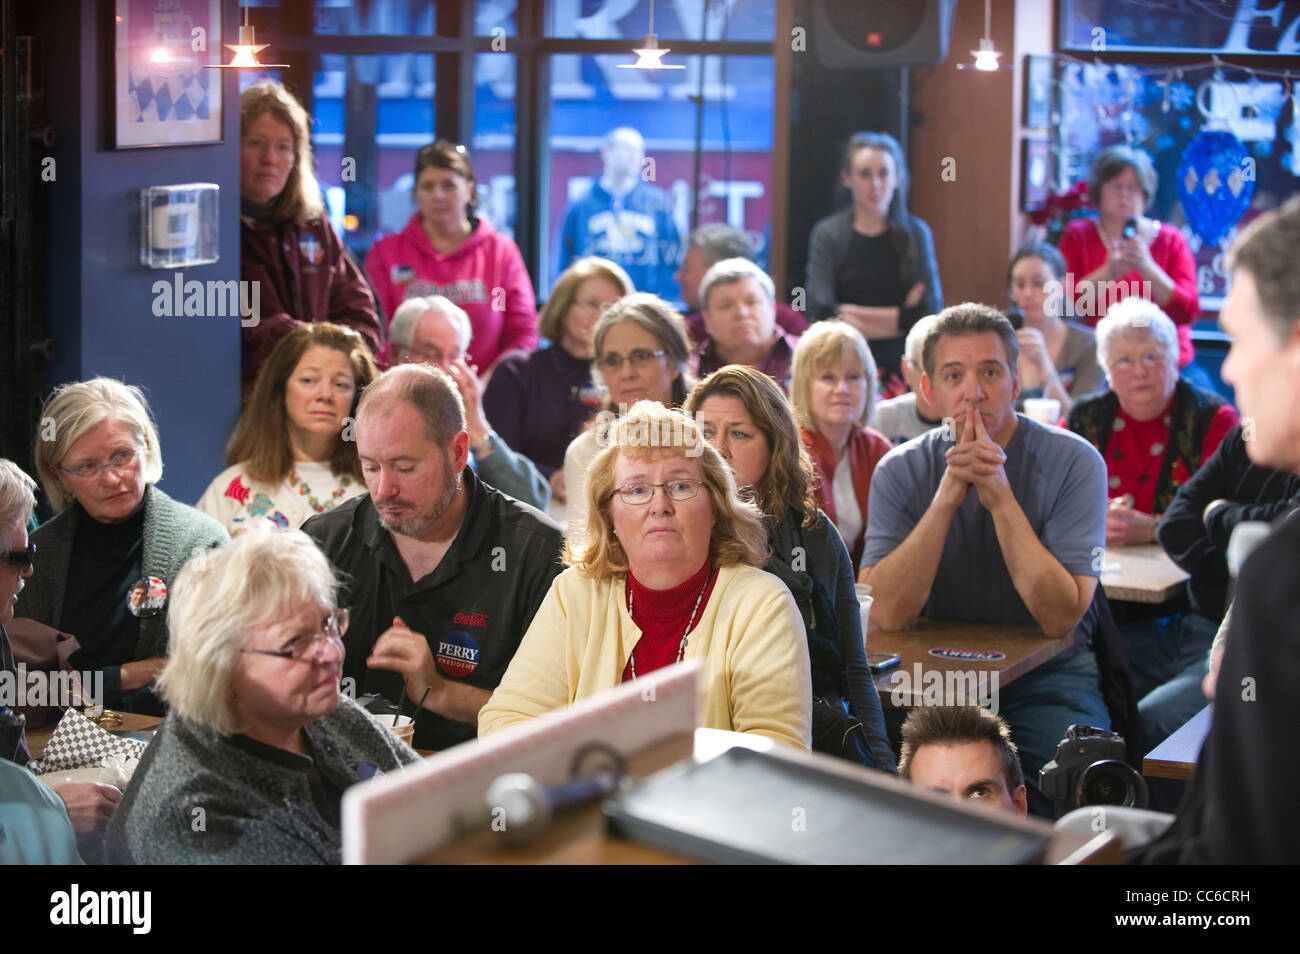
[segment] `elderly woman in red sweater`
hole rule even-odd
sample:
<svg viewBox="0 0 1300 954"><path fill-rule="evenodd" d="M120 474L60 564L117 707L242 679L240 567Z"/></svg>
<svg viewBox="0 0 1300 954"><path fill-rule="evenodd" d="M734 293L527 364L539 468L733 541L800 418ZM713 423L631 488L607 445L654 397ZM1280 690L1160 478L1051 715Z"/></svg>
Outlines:
<svg viewBox="0 0 1300 954"><path fill-rule="evenodd" d="M1187 369L1195 357L1189 329L1200 313L1195 260L1181 231L1173 225L1148 218L1144 214L1157 189L1157 178L1150 157L1142 150L1113 145L1097 155L1088 174L1088 192L1099 214L1070 222L1057 244L1072 277L1077 320L1095 327L1111 305L1124 298L1139 295L1156 302L1178 328L1178 368ZM1210 386L1209 379L1191 368L1196 384Z"/></svg>
<svg viewBox="0 0 1300 954"><path fill-rule="evenodd" d="M791 401L818 475L817 492L818 504L836 526L850 552L853 565L857 566L863 553L871 478L878 461L891 449L891 442L882 434L867 426L875 398L876 367L864 337L852 326L840 320L817 321L800 339L793 358Z"/></svg>

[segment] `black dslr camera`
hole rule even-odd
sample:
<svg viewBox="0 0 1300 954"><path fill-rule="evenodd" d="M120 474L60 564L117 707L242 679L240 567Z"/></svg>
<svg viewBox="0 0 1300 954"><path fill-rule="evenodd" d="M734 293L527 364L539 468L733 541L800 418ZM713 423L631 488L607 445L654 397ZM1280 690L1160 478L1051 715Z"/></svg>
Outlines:
<svg viewBox="0 0 1300 954"><path fill-rule="evenodd" d="M1126 761L1126 743L1119 734L1088 726L1071 725L1063 742L1059 743L1055 757L1040 770L1040 791L1054 803L1058 817L1076 808L1094 805L1110 805L1146 808L1149 796L1145 780Z"/></svg>

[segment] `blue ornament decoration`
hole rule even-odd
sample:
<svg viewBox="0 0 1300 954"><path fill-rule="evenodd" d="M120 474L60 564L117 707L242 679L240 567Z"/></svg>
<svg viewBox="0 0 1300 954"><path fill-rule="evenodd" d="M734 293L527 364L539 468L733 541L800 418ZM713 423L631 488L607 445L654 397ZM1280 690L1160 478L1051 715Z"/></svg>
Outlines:
<svg viewBox="0 0 1300 954"><path fill-rule="evenodd" d="M1197 236L1208 245L1216 245L1240 219L1249 206L1255 186L1255 163L1240 140L1229 131L1202 129L1185 149L1177 173L1177 190L1187 221Z"/></svg>

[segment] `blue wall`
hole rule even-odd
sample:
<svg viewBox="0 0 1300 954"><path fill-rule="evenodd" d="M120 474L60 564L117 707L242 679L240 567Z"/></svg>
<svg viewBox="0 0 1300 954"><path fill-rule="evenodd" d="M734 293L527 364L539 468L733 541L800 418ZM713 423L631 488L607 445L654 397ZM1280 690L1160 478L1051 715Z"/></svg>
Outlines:
<svg viewBox="0 0 1300 954"><path fill-rule="evenodd" d="M220 259L216 264L185 270L185 280L239 280L239 134L236 77L222 69L224 141L218 144L114 150L113 0L79 0L75 21L69 3L48 4L39 15L46 89L46 115L55 129L56 181L41 184L38 212L46 220L47 320L57 349L48 385L105 374L145 388L158 423L165 467L161 488L182 501L193 503L223 466L223 448L239 414L240 326L238 318L154 317L152 285L158 279L173 280L174 271L140 266L138 192L145 186L212 181L220 186ZM226 41L236 35L238 5L226 2L223 13Z"/></svg>

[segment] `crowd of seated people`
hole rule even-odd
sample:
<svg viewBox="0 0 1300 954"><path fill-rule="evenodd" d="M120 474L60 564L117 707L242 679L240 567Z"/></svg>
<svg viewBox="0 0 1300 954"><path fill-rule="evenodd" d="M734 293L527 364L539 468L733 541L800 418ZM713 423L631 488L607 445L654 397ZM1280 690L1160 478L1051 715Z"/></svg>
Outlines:
<svg viewBox="0 0 1300 954"><path fill-rule="evenodd" d="M245 409L226 447L226 464L193 509L162 493L159 436L140 390L105 377L60 386L42 410L54 436L36 439L37 472L57 516L26 537L32 497L16 467L0 461L0 622L75 637L74 668L102 672L106 705L166 718L125 793L70 788L42 801L6 766L6 779L43 833L20 857L58 859L107 827L107 858L121 862L338 862L341 792L376 771L397 771L416 754L339 690L340 681L415 711L414 749L446 750L692 658L703 662L700 723L818 751L1007 811L1054 817L1038 777L1072 724L1109 728L1113 715L1098 641L1109 613L1098 590L1104 548L1161 541L1193 575L1193 606L1171 619L1118 614L1148 734L1169 731L1204 704L1203 680L1296 669L1267 627L1292 611L1258 558L1246 565L1231 626L1222 626L1225 538L1241 520L1282 518L1300 502L1293 419L1263 407L1295 387L1300 319L1276 248L1295 236L1300 204L1265 218L1240 241L1242 276L1224 320L1238 337L1227 371L1271 433L1245 438L1233 405L1180 374L1182 323L1162 310L1179 292L1117 301L1093 331L1064 321L1047 288L1066 276L1057 250L1033 244L1016 252L1007 273L1021 328L991 304L943 305L929 228L906 211L903 154L888 136L853 139L842 172L851 203L813 231L809 283L819 313L780 317L773 284L742 235L705 227L692 234L678 275L687 316L603 257L568 263L540 315L518 249L476 214L476 180L467 150L440 141L417 156L416 211L402 233L379 241L358 270L312 203L305 119L275 84L257 84L243 98L245 268L274 285L284 314L246 341ZM872 624L893 631L922 618L1031 628L1070 642L1064 651L1000 689L998 717L974 707L920 706L901 726L901 760L865 652L858 587L872 588ZM1220 720L1187 810L1144 858L1278 858L1257 831L1229 840L1257 810L1283 830L1294 823L1263 794L1223 796L1229 772L1242 772L1241 736L1295 715L1293 701L1273 698ZM1096 169L1101 237L1151 194L1140 159ZM1142 219L1100 271L1154 275L1140 249L1165 231ZM1028 389L1060 401L1065 427L1017 411ZM143 579L168 592L165 614L136 614L130 595ZM898 368L912 393L877 404L879 374ZM1269 537L1275 564L1297 563L1293 528ZM208 836L188 837L188 805L208 805ZM20 729L0 753L20 766L28 760ZM0 665L17 665L0 628ZM1290 790L1267 777L1255 792Z"/></svg>

